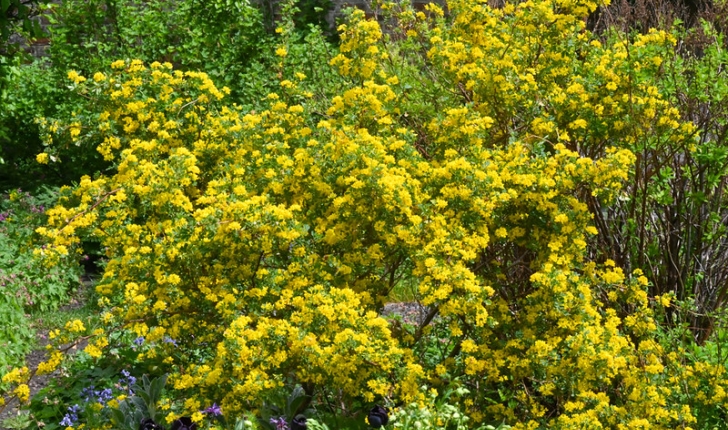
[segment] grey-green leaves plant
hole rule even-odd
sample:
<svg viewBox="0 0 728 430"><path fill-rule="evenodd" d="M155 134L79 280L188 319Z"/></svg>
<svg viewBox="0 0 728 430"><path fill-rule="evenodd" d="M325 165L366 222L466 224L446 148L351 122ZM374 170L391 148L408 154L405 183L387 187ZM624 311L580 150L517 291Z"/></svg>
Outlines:
<svg viewBox="0 0 728 430"><path fill-rule="evenodd" d="M111 419L115 429L124 430L137 430L143 419L151 419L157 423L164 422L165 417L161 410L158 410L157 405L161 397L162 392L167 379L167 374L151 380L144 374L141 384L136 384L132 387L134 394L128 398L120 402L117 409L112 409Z"/></svg>

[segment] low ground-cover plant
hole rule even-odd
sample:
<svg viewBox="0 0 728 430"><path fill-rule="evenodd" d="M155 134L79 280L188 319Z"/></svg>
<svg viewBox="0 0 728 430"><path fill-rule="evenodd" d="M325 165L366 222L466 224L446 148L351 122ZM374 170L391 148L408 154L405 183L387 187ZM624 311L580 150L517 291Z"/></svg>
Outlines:
<svg viewBox="0 0 728 430"><path fill-rule="evenodd" d="M582 21L595 3L531 1L498 9L467 1L449 3L449 18L434 4L424 13L387 4L382 9L399 22L399 32L384 36L378 23L356 12L341 30L340 54L331 61L346 85L323 112L314 111L301 84L306 74L282 80L262 110L247 111L236 105L203 73L175 70L171 64L117 60L111 72L85 77L73 71L68 74L79 92L94 100L97 111L81 112L74 124L48 125L48 147L38 160L63 159L62 144L93 145L115 169L63 189L60 204L48 212L49 224L36 230L51 242L37 254L49 265L77 250L83 237L100 241L109 260L97 288L104 311L99 329L73 323L55 337L58 345L88 339L83 354L91 362L116 356L154 375L169 374L166 425L185 415L201 425L215 425L199 411L218 404L226 418L236 419L300 385L312 404L334 418L363 421L373 405L389 399L422 422L438 417L470 418L465 427L507 424L517 428L630 428L705 425L719 415L727 382L722 365L699 359L681 361L681 349L661 344L652 310L669 307L670 295L648 296L649 281L637 267L626 273L611 260L592 260L589 247L597 233L588 201L608 207L619 199L636 158L632 149L664 139L685 143L694 129L649 81L660 69L655 55L673 44L671 36L660 31L606 45L590 39ZM417 297L429 311L422 324L397 330L379 315L391 292L402 279L417 286ZM463 386L456 408L427 406L426 382L442 391ZM22 391L28 374L17 370L3 377L10 390ZM61 363L53 358L42 367L48 372Z"/></svg>
<svg viewBox="0 0 728 430"><path fill-rule="evenodd" d="M80 273L76 259L68 258L59 260L59 265L51 268L45 267L33 256L34 250L43 243L34 229L46 223L45 208L55 204L56 190L47 189L35 196L21 190L14 190L0 195L0 288L2 292L0 300L0 317L2 321L0 332L0 366L15 365L23 360L24 356L36 342L26 314L37 311L45 311L58 308L68 296L69 290L78 286Z"/></svg>

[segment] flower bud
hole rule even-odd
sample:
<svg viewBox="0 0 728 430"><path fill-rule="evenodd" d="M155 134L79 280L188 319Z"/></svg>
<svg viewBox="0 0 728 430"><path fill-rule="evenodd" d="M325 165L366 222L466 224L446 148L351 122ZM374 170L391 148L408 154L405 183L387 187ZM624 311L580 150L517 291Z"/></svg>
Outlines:
<svg viewBox="0 0 728 430"><path fill-rule="evenodd" d="M171 430L197 430L197 424L193 422L190 417L181 417L172 422Z"/></svg>
<svg viewBox="0 0 728 430"><path fill-rule="evenodd" d="M151 419L149 418L144 418L140 423L139 430L164 430L162 426L158 424Z"/></svg>
<svg viewBox="0 0 728 430"><path fill-rule="evenodd" d="M291 430L306 430L307 428L307 419L304 415L300 414L299 414L292 420L291 425Z"/></svg>
<svg viewBox="0 0 728 430"><path fill-rule="evenodd" d="M387 409L379 405L375 405L370 411L367 418L370 425L375 428L380 428L388 423L389 420L387 412Z"/></svg>

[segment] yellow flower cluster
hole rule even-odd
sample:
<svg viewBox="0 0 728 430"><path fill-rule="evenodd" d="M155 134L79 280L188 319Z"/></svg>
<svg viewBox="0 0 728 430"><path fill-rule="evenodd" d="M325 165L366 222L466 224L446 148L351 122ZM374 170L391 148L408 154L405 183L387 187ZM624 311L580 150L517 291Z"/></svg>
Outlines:
<svg viewBox="0 0 728 430"><path fill-rule="evenodd" d="M353 11L350 22L346 24L342 24L338 29L341 37L340 54L331 60L331 65L336 67L343 76L349 76L368 80L379 66L382 59L387 59L387 53L380 50L378 43L382 38L382 32L378 22L371 20L366 20L364 12L358 9Z"/></svg>

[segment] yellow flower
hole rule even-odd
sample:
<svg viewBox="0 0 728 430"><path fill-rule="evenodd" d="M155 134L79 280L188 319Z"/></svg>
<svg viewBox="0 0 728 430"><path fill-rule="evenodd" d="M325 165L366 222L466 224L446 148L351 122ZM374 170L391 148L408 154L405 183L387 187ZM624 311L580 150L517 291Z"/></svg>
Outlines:
<svg viewBox="0 0 728 430"><path fill-rule="evenodd" d="M102 354L101 350L95 345L91 344L88 344L84 350L87 354L93 358L100 358Z"/></svg>
<svg viewBox="0 0 728 430"><path fill-rule="evenodd" d="M44 152L42 153L37 154L36 159L37 162L41 164L47 164L49 159L49 157L47 153Z"/></svg>
<svg viewBox="0 0 728 430"><path fill-rule="evenodd" d="M72 70L67 73L67 78L77 84L85 81L87 79L86 78L80 75L77 71L73 70Z"/></svg>
<svg viewBox="0 0 728 430"><path fill-rule="evenodd" d="M19 384L13 392L21 402L26 402L28 401L30 396L30 392L29 388L27 384Z"/></svg>
<svg viewBox="0 0 728 430"><path fill-rule="evenodd" d="M72 333L77 333L84 332L86 329L82 321L78 319L75 319L75 320L67 322L65 326L66 330L70 331Z"/></svg>
<svg viewBox="0 0 728 430"><path fill-rule="evenodd" d="M670 294L664 294L660 296L659 297L659 301L662 306L666 308L669 307L670 307L672 298Z"/></svg>

